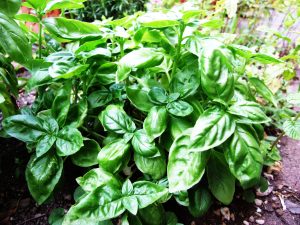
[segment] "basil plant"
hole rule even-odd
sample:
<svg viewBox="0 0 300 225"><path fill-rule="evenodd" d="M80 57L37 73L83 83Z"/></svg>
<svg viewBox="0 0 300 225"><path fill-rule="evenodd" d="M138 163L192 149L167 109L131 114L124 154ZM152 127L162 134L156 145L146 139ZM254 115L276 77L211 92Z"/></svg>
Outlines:
<svg viewBox="0 0 300 225"><path fill-rule="evenodd" d="M47 18L42 21L47 33L65 46L63 50L55 52L37 62L33 59L32 76L26 86L27 90L37 90L37 97L31 108L21 108L21 114L6 118L2 124L7 134L26 143L31 156L26 171L26 178L30 192L39 205L50 198L56 186L61 180L65 161L72 161L75 166L86 168L87 172L76 179L78 186L75 193L75 203L61 221L63 225L80 224L111 224L112 218L119 218L123 224L179 224L173 212L165 212L163 204L172 199L187 207L192 215L196 217L203 215L215 199L226 205L232 202L236 188L247 190L262 185L261 175L263 166L281 159L276 148L271 148L264 139L264 126L272 122L262 106L255 100L258 96L276 104L273 94L262 81L254 77L249 78L244 73L246 64L254 60L264 63L281 63L280 59L252 51L248 48L230 43L224 43L223 39L201 33L206 25L198 18L199 10L173 13L140 13L117 20L107 20L90 23L64 18Z"/></svg>

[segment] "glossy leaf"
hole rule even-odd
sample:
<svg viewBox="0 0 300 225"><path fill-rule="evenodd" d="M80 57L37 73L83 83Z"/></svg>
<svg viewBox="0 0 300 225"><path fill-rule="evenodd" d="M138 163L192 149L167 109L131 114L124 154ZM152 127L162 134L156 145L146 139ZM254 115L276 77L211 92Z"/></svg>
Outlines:
<svg viewBox="0 0 300 225"><path fill-rule="evenodd" d="M263 159L262 153L260 149L259 145L255 137L247 130L244 127L238 126L232 138L229 142L225 152L225 156L229 166L231 172L239 181L244 189L252 187L259 182L262 169Z"/></svg>
<svg viewBox="0 0 300 225"><path fill-rule="evenodd" d="M0 13L3 13L11 17L15 15L19 10L22 2L21 0L1 0L0 3Z"/></svg>
<svg viewBox="0 0 300 225"><path fill-rule="evenodd" d="M106 107L106 108L99 116L99 118L104 128L108 131L110 131L119 134L132 133L135 131L136 127L134 123L131 119L120 106L114 105L110 105Z"/></svg>
<svg viewBox="0 0 300 225"><path fill-rule="evenodd" d="M167 107L168 112L174 115L175 116L184 117L190 115L193 111L194 110L192 106L188 103L184 101L180 100L179 101L175 101L167 104L166 109Z"/></svg>
<svg viewBox="0 0 300 225"><path fill-rule="evenodd" d="M209 191L206 187L201 186L195 190L193 190L189 191L189 204L188 208L190 213L195 217L200 217L204 215L209 209L213 202L212 197Z"/></svg>
<svg viewBox="0 0 300 225"><path fill-rule="evenodd" d="M217 108L210 108L200 115L195 125L192 129L191 136L191 140L190 147L196 149L192 151L205 151L213 148L218 146L224 142L232 135L235 130L236 125L233 119L224 111Z"/></svg>
<svg viewBox="0 0 300 225"><path fill-rule="evenodd" d="M62 130L61 129L57 135L57 139L56 144L57 154L60 156L66 156L71 155L79 151L80 149L83 145L83 138L80 132L75 128L69 126L65 126Z"/></svg>
<svg viewBox="0 0 300 225"><path fill-rule="evenodd" d="M117 139L117 140L110 143L103 147L98 155L98 160L100 167L101 167L105 170L112 173L115 173L121 170L128 162L130 156L130 152L129 151L130 145L127 143L122 139Z"/></svg>
<svg viewBox="0 0 300 225"><path fill-rule="evenodd" d="M40 204L41 204L47 200L53 191L61 176L62 171L63 167L63 159L52 153L48 153L40 157L32 156L27 166L25 174L29 190L34 199Z"/></svg>
<svg viewBox="0 0 300 225"><path fill-rule="evenodd" d="M148 94L150 100L155 104L160 104L158 105L165 104L168 102L168 98L167 93L163 88L159 87L152 87Z"/></svg>
<svg viewBox="0 0 300 225"><path fill-rule="evenodd" d="M144 119L143 127L146 133L151 140L153 140L158 137L162 135L162 133L166 130L167 126L167 111L165 107L161 107L155 106L156 107L152 107L145 120Z"/></svg>
<svg viewBox="0 0 300 225"><path fill-rule="evenodd" d="M103 106L110 102L113 98L113 97L112 93L108 90L106 89L102 89L104 90L99 90L91 93L88 97L88 101L91 108L95 108Z"/></svg>
<svg viewBox="0 0 300 225"><path fill-rule="evenodd" d="M270 120L263 111L258 103L246 101L239 101L241 102L237 102L230 107L228 111L231 114L238 116L237 122L240 123L246 123L250 124L263 123L270 122Z"/></svg>
<svg viewBox="0 0 300 225"><path fill-rule="evenodd" d="M235 178L231 173L227 164L225 158L223 154L216 151L212 151L210 158L207 164L207 176L209 187L212 193L218 200L224 204L229 204L232 202L235 191Z"/></svg>
<svg viewBox="0 0 300 225"><path fill-rule="evenodd" d="M142 111L148 112L154 105L149 99L148 95L148 91L141 87L136 85L130 85L132 86L127 86L126 89L127 96L131 103L138 109Z"/></svg>
<svg viewBox="0 0 300 225"><path fill-rule="evenodd" d="M207 159L208 155L208 152L195 152L191 151L190 147L190 134L187 130L187 132L177 138L173 143L171 147L169 155L169 159L167 169L167 173L169 184L169 191L172 193L179 191L187 190L192 187L200 181L204 173Z"/></svg>
<svg viewBox="0 0 300 225"><path fill-rule="evenodd" d="M160 156L159 150L155 145L155 143L151 140L143 129L142 129L135 131L134 135L132 139L132 144L134 151L138 154L145 157L155 157Z"/></svg>
<svg viewBox="0 0 300 225"><path fill-rule="evenodd" d="M300 121L299 119L295 121L291 120L286 120L283 124L283 128L282 126L284 133L285 131L286 135L293 139L298 140L300 140Z"/></svg>

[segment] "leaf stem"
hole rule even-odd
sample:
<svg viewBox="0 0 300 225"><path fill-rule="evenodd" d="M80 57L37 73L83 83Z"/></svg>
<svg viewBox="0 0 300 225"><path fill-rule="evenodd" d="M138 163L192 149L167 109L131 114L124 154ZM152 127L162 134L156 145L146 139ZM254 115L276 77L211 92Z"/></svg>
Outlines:
<svg viewBox="0 0 300 225"><path fill-rule="evenodd" d="M42 57L42 31L43 33L42 20L43 14L39 12L38 14L39 24L39 29L38 40L39 56L38 56L40 60Z"/></svg>

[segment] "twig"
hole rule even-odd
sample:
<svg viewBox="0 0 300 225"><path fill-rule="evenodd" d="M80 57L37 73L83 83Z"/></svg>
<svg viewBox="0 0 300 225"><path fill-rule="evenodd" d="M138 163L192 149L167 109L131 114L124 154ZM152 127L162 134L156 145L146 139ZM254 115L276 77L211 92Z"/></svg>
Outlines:
<svg viewBox="0 0 300 225"><path fill-rule="evenodd" d="M20 225L25 224L30 221L35 220L42 217L46 216L46 214L41 214L43 215L40 215L36 217L28 219L16 225Z"/></svg>

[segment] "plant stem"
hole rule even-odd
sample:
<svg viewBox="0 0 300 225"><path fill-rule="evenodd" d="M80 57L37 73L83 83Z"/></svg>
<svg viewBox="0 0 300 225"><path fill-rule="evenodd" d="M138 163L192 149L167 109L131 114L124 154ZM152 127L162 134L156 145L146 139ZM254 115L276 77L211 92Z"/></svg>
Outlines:
<svg viewBox="0 0 300 225"><path fill-rule="evenodd" d="M38 13L39 23L39 33L38 38L39 44L38 48L39 46L39 59L43 58L42 57L42 34L43 30L42 32L43 27L42 26L42 14L40 13Z"/></svg>
<svg viewBox="0 0 300 225"><path fill-rule="evenodd" d="M178 38L178 42L176 50L176 55L174 60L173 65L172 71L170 79L174 78L173 77L176 72L177 66L178 66L178 62L180 58L181 49L181 45L183 38L183 34L185 29L185 25L186 24L182 23L180 25L180 32Z"/></svg>

